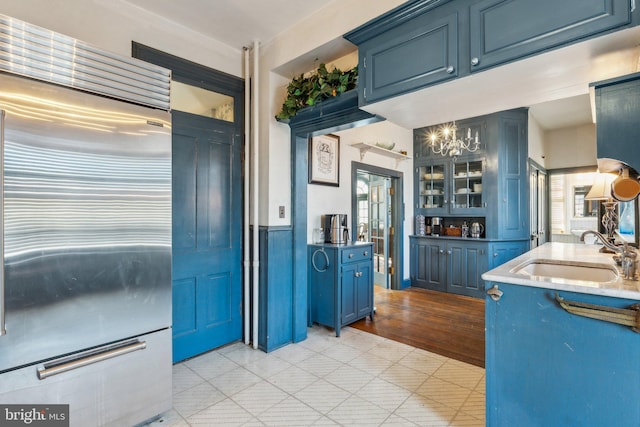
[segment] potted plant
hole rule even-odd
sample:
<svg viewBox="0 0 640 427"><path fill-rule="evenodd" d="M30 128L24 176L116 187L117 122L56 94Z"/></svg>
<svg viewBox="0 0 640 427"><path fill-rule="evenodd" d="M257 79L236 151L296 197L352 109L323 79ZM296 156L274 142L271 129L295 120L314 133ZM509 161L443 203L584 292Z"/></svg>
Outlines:
<svg viewBox="0 0 640 427"><path fill-rule="evenodd" d="M347 71L343 71L334 67L332 71L328 71L323 62L314 72L307 76L301 75L292 79L287 88L287 95L280 111L275 118L279 120L287 120L294 116L301 109L306 107L315 105L319 102L355 88L357 83L358 70L357 66Z"/></svg>

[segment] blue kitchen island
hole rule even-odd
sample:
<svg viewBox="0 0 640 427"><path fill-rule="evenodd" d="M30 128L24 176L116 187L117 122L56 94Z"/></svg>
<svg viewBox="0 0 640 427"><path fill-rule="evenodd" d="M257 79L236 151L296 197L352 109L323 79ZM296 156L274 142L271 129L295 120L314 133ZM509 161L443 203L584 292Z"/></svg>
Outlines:
<svg viewBox="0 0 640 427"><path fill-rule="evenodd" d="M576 244L548 243L482 275L486 283L486 426L640 426L640 334L632 329L640 320L636 305L640 300L640 282L622 278L611 254L598 253L599 246ZM615 319L628 325L587 317L583 315Z"/></svg>

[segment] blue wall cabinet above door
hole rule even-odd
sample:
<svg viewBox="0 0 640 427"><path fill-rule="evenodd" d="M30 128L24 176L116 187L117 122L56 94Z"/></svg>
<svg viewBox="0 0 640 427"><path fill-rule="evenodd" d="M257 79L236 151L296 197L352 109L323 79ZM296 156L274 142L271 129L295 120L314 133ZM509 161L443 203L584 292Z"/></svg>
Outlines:
<svg viewBox="0 0 640 427"><path fill-rule="evenodd" d="M633 26L638 25L640 12L632 10L632 5L636 0L415 0L406 2L398 7L344 35L346 39L358 46L360 73L358 88L360 106L423 88L527 57Z"/></svg>
<svg viewBox="0 0 640 427"><path fill-rule="evenodd" d="M369 41L359 49L360 53L360 103L365 104L399 94L408 92L417 88L455 78L458 74L458 14L454 12L443 16L437 13L432 16L425 16L405 24Z"/></svg>
<svg viewBox="0 0 640 427"><path fill-rule="evenodd" d="M472 71L477 71L521 58L602 32L631 23L630 0L483 0L470 5L470 52Z"/></svg>

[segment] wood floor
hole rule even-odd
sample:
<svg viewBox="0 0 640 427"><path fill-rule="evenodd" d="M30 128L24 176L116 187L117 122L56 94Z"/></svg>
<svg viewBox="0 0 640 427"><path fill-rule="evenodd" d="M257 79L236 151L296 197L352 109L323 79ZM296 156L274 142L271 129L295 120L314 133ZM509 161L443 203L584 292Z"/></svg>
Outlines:
<svg viewBox="0 0 640 427"><path fill-rule="evenodd" d="M410 288L400 291L388 290L375 285L374 303L376 310L373 322L368 317L349 325L355 328L475 365L484 368L485 358L484 300L417 288Z"/></svg>

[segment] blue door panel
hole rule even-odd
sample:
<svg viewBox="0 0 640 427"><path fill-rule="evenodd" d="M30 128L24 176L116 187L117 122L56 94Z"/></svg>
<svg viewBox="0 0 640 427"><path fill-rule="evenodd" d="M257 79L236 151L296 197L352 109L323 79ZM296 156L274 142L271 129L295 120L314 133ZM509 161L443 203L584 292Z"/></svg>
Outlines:
<svg viewBox="0 0 640 427"><path fill-rule="evenodd" d="M211 248L229 248L231 244L231 229L229 225L232 221L233 216L232 191L232 159L231 146L226 143L212 141L207 145L208 156L203 156L202 160L208 163L205 170L209 173L205 176L209 203L202 207L207 209L206 222L201 223L206 227L207 245Z"/></svg>
<svg viewBox="0 0 640 427"><path fill-rule="evenodd" d="M204 323L204 327L208 328L232 321L232 284L230 274L222 274L218 275L211 275L202 281L201 297L211 302L203 307L207 310L203 313Z"/></svg>
<svg viewBox="0 0 640 427"><path fill-rule="evenodd" d="M173 133L173 169L180 170L180 174L173 174L172 185L173 196L172 229L172 249L193 249L196 245L196 172L197 140L192 136Z"/></svg>
<svg viewBox="0 0 640 427"><path fill-rule="evenodd" d="M196 307L193 303L196 299L196 279L194 277L180 280L174 280L172 283L172 301L174 307L173 326L173 336L181 336L196 332ZM174 315L180 312L179 316Z"/></svg>

